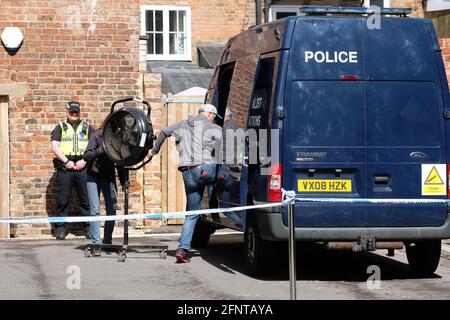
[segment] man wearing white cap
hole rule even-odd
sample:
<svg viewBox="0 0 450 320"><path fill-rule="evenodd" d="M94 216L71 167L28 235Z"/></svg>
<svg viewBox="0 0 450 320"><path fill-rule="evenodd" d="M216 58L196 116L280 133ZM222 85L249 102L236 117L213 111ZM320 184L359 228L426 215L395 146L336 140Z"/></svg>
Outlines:
<svg viewBox="0 0 450 320"><path fill-rule="evenodd" d="M215 106L210 104L204 104L200 110L198 115L189 117L188 119L180 121L168 127L162 129L153 147L149 152L150 157L158 153L166 138L172 136L176 137L176 146L179 153L179 161L178 170L182 172L187 200L187 211L201 210L201 202L205 187L215 182L217 164L213 154L216 147L220 145L220 141L222 137L222 128L213 122L216 116L222 118L218 114ZM187 215L185 219L182 229L179 246L176 252L176 258L178 263L186 263L190 261L189 254L190 246L198 215Z"/></svg>

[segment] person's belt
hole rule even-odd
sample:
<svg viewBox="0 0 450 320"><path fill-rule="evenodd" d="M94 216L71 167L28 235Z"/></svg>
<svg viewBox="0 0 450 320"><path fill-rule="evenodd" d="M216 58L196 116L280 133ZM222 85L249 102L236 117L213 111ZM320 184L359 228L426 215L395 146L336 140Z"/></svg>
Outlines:
<svg viewBox="0 0 450 320"><path fill-rule="evenodd" d="M193 169L199 166L197 165L193 166L182 166L178 167L178 169L181 173L182 172Z"/></svg>

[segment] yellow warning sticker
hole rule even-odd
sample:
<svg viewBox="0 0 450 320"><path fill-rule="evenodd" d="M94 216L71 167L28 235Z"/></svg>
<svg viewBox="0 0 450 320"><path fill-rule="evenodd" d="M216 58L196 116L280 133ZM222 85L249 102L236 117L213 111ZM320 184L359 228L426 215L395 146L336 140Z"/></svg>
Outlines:
<svg viewBox="0 0 450 320"><path fill-rule="evenodd" d="M422 195L447 195L446 174L446 164L422 164Z"/></svg>

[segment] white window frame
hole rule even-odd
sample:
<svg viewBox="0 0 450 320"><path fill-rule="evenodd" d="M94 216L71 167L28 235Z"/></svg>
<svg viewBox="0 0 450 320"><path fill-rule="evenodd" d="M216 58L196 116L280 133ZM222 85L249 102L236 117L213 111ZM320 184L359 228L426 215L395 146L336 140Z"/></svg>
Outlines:
<svg viewBox="0 0 450 320"><path fill-rule="evenodd" d="M141 35L146 35L146 14L145 14L147 10L158 10L163 11L163 44L164 50L163 54L147 54L147 60L169 60L188 61L192 61L191 34L191 8L188 6L165 6L145 5L141 5ZM177 11L181 10L186 12L186 27L185 31L186 35L186 54L182 55L178 54L169 54L169 11Z"/></svg>
<svg viewBox="0 0 450 320"><path fill-rule="evenodd" d="M384 9L385 8L390 8L390 0L383 0ZM371 6L370 1L371 0L365 0L363 6L369 8Z"/></svg>
<svg viewBox="0 0 450 320"><path fill-rule="evenodd" d="M304 13L300 13L300 7L302 6L292 5L273 5L269 7L269 22L277 20L276 19L276 13L281 12L295 12L297 16L304 15L306 15Z"/></svg>

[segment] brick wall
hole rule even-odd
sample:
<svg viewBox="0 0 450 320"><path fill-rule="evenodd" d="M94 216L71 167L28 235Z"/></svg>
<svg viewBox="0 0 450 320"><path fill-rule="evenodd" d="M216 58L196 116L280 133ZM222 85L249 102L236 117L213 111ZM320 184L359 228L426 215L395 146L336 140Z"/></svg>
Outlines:
<svg viewBox="0 0 450 320"><path fill-rule="evenodd" d="M446 70L448 84L450 90L450 38L443 38L439 40L442 51L442 54L444 63Z"/></svg>
<svg viewBox="0 0 450 320"><path fill-rule="evenodd" d="M140 0L141 5L170 5L175 6L179 5L190 6L191 10L192 56L193 61L196 62L197 58L196 48L198 44L213 43L224 43L232 36L246 29L250 26L255 24L255 0L230 0L226 1L220 0L173 0L169 1L155 0Z"/></svg>
<svg viewBox="0 0 450 320"><path fill-rule="evenodd" d="M25 83L27 88L25 98L9 96L10 168L10 213L11 217L52 215L56 207L55 195L56 187L51 160L53 155L50 149L50 132L60 119L65 119L65 103L70 100L77 100L81 102L82 116L95 125L99 124L108 113L111 102L116 98L131 95L140 95L141 76L138 70L138 52L140 24L139 3L127 0L102 0L92 1L70 0L34 1L30 0L16 1L1 0L2 10L0 14L0 30L8 26L20 27L24 37L24 42L18 53L12 57L0 49L0 86L13 83ZM50 227L44 224L35 226L21 225L13 227L12 231L14 235L49 233ZM143 191L133 189L132 199L141 198ZM140 201L132 201L139 206L133 210L140 210Z"/></svg>
<svg viewBox="0 0 450 320"><path fill-rule="evenodd" d="M411 16L416 17L424 17L424 12L423 1L419 0L390 0L390 6L394 8L411 8L412 10Z"/></svg>

